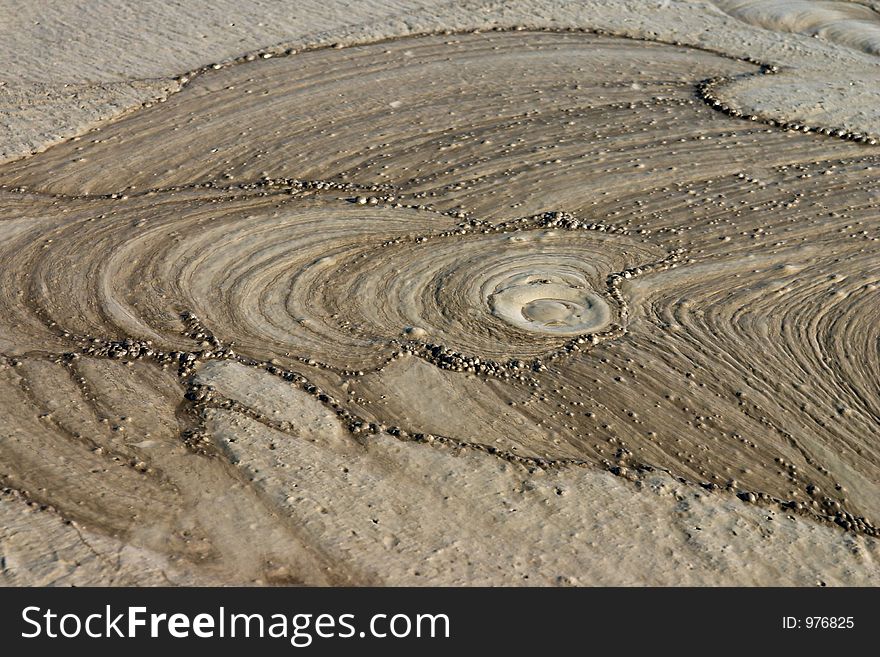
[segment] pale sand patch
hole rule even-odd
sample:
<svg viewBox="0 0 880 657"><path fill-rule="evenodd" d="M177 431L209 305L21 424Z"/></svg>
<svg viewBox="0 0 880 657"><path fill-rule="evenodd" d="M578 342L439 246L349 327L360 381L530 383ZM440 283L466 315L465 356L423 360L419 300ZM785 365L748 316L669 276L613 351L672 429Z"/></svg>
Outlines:
<svg viewBox="0 0 880 657"><path fill-rule="evenodd" d="M133 546L125 541L116 540L101 533L87 531L65 522L50 512L40 511L38 503L31 506L15 496L1 496L0 501L0 586L204 586L221 584L222 580L198 576L185 564L176 563L165 555Z"/></svg>

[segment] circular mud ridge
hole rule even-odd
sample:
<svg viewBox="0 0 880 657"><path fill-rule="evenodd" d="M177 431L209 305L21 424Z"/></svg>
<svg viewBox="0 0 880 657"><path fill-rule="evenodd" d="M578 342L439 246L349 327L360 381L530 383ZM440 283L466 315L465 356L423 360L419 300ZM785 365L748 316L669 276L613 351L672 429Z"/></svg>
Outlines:
<svg viewBox="0 0 880 657"><path fill-rule="evenodd" d="M178 315L183 309L195 313L212 332L250 356L264 360L294 355L339 369L360 370L379 368L400 342L440 345L457 353L486 360L535 357L553 351L574 336L600 334L614 321L622 325L624 298L613 283L622 272L659 259L663 251L630 237L603 233L589 228L547 229L543 217L494 230L462 228L458 221L407 208L364 208L349 203L305 200L270 209L264 196L218 206L196 202L169 207L170 215L152 211L148 228L132 233L129 212L75 221L59 229L44 247L32 252L28 267L42 279L36 302L59 327L81 337L131 335L155 340L168 348L183 348ZM58 262L72 263L63 280L52 275ZM47 296L42 287L48 283L53 289ZM437 231L444 222L449 230Z"/></svg>
<svg viewBox="0 0 880 657"><path fill-rule="evenodd" d="M430 36L249 61L200 74L167 101L125 116L86 135L0 169L0 198L8 237L0 244L0 343L5 354L59 357L68 351L125 362L163 355L187 378L206 361L231 358L299 383L341 418L414 436L448 433L455 445L480 444L544 462L589 463L627 473L647 463L708 487L742 493L746 503L778 500L856 531L874 531L869 518L880 517L880 458L874 441L880 416L878 343L880 204L875 185L880 159L861 142L783 131L724 109L715 93L727 81L756 73L756 65L691 48L581 33L517 32ZM440 431L425 429L441 410L469 408L467 426L456 429L445 410ZM186 310L200 320L196 329L180 317Z"/></svg>
<svg viewBox="0 0 880 657"><path fill-rule="evenodd" d="M543 269L530 268L505 275L488 296L487 301L493 314L507 321L514 326L533 332L557 335L575 335L595 332L605 328L611 320L611 308L604 298L592 290L587 279L575 271L561 273L556 266Z"/></svg>

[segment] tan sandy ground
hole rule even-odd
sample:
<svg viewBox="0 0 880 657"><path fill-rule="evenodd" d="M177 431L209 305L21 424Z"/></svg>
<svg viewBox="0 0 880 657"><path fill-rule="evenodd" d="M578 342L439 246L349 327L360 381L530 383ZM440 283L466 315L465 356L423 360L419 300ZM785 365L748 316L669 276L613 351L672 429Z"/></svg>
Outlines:
<svg viewBox="0 0 880 657"><path fill-rule="evenodd" d="M166 4L88 3L4 3L16 18L4 34L0 187L0 581L9 584L617 584L876 585L880 403L878 157L877 13L848 3L718 3L681 2L499 3L297 3Z"/></svg>

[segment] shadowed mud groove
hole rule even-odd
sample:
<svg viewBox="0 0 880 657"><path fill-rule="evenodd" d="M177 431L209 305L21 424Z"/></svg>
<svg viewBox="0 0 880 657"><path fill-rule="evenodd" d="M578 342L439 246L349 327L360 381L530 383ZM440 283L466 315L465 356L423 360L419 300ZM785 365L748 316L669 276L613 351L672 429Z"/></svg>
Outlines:
<svg viewBox="0 0 880 657"><path fill-rule="evenodd" d="M0 345L13 422L37 437L0 442L9 490L40 490L39 499L82 524L250 581L370 583L383 577L334 550L331 503L321 492L349 481L353 467L412 478L392 458L436 459L454 472L467 458L484 458L508 476L604 469L644 487L660 472L691 489L837 525L863 537L877 537L880 404L877 348L878 236L875 138L744 115L720 96L727 82L785 73L774 66L695 48L586 31L515 31L430 35L278 56L275 50L184 76L180 93L64 144L0 168L0 207L7 236L0 245ZM380 524L367 492L379 483L368 477L351 486L372 531ZM61 485L72 472L99 491L91 501ZM420 484L376 494L399 510ZM257 565L231 535L259 536ZM215 500L202 510L195 501L203 487ZM132 498L112 500L116 488Z"/></svg>

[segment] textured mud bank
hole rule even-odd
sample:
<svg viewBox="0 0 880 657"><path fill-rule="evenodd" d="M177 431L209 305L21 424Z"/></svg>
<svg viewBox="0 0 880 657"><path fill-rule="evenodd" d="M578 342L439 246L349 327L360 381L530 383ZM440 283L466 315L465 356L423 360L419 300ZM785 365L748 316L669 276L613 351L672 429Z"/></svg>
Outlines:
<svg viewBox="0 0 880 657"><path fill-rule="evenodd" d="M829 16L803 18L803 3L656 3L661 33L643 31L629 3L588 3L577 16L547 4L557 26L526 21L516 7L485 11L497 29L459 31L460 14L437 11L402 29L377 22L340 30L338 46L283 44L210 64L153 83L164 90L144 105L0 167L0 464L3 578L7 583L582 584L877 584L880 401L880 242L879 149L873 108L843 112L877 69L864 39L803 37ZM780 92L800 78L825 75L810 62L850 66L852 84L811 113L802 112L814 89ZM702 23L740 29L753 40L751 53L698 32ZM695 35L689 42L675 32L682 19Z"/></svg>

